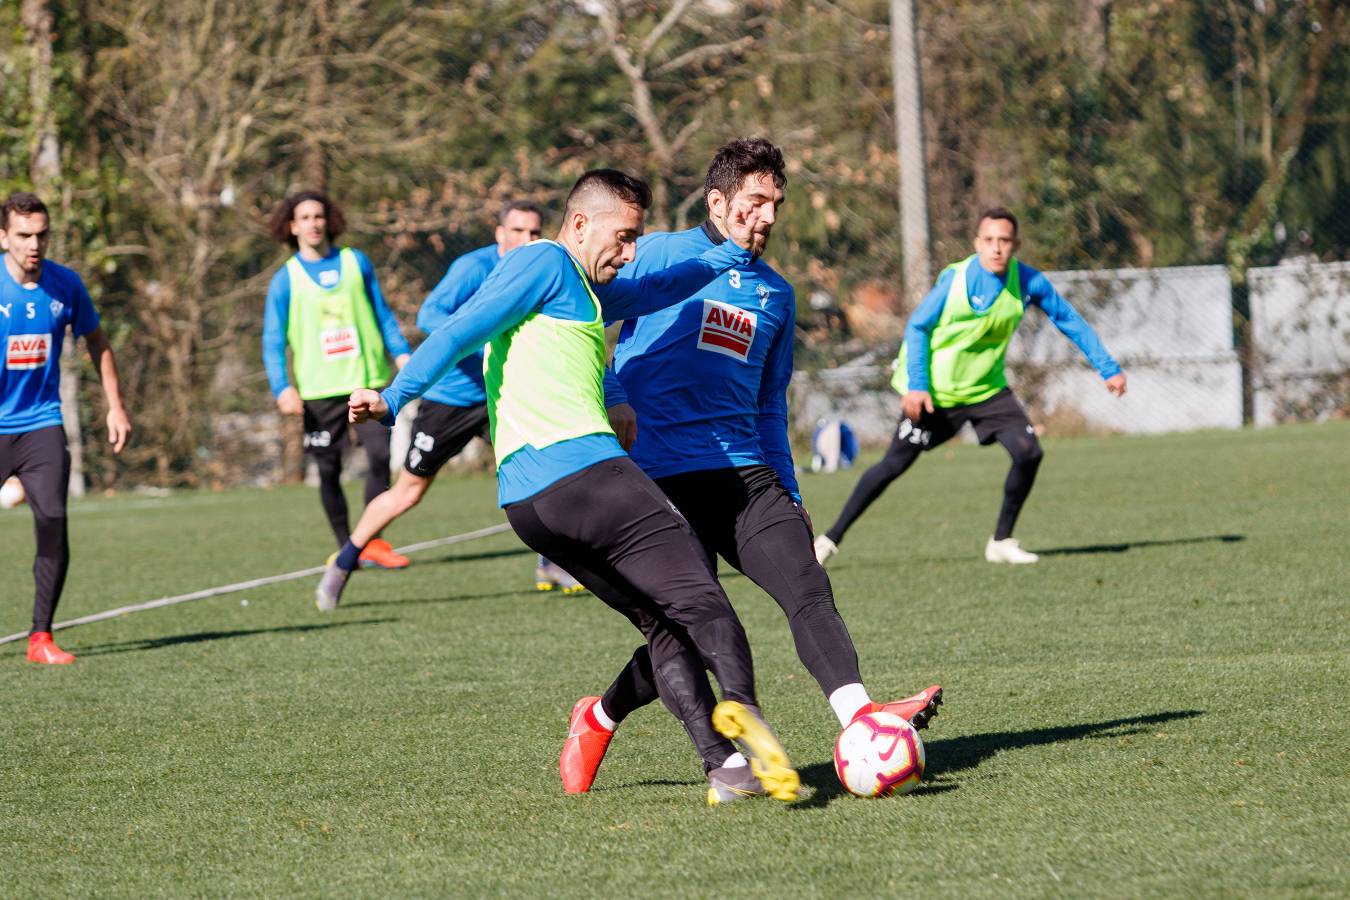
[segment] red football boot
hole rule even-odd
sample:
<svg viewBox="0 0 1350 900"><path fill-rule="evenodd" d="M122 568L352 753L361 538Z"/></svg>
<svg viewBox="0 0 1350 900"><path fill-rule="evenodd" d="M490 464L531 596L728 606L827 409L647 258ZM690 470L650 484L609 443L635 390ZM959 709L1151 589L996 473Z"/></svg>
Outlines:
<svg viewBox="0 0 1350 900"><path fill-rule="evenodd" d="M559 768L565 792L570 794L588 792L594 780L614 733L601 727L591 713L592 706L599 701L600 697L583 697L574 704L569 723L569 731L560 756Z"/></svg>
<svg viewBox="0 0 1350 900"><path fill-rule="evenodd" d="M915 695L885 704L871 703L862 707L854 717L872 712L883 711L895 714L908 721L917 729L927 728L930 720L938 714L938 706L942 704L942 686L933 684Z"/></svg>
<svg viewBox="0 0 1350 900"><path fill-rule="evenodd" d="M30 635L27 657L28 661L43 664L61 665L73 663L77 659L74 655L62 650L54 643L50 632L36 632Z"/></svg>
<svg viewBox="0 0 1350 900"><path fill-rule="evenodd" d="M396 553L391 545L386 541L380 538L375 538L370 541L359 556L359 560L362 565L386 569L398 569L407 567L410 561L407 557Z"/></svg>

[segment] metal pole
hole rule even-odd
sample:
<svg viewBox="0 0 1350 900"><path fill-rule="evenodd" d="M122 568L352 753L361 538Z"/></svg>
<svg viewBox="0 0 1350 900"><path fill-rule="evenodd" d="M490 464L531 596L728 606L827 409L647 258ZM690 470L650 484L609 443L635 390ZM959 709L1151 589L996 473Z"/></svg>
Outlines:
<svg viewBox="0 0 1350 900"><path fill-rule="evenodd" d="M893 74L899 174L899 200L902 250L904 259L904 284L906 297L913 304L931 285L930 243L923 127L923 99L914 0L891 0L890 9L893 59Z"/></svg>

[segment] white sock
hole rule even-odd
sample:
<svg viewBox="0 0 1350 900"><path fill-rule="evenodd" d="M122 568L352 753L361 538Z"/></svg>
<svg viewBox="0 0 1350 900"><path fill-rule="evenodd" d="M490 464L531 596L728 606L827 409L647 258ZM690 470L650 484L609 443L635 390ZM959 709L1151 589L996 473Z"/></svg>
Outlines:
<svg viewBox="0 0 1350 900"><path fill-rule="evenodd" d="M840 687L830 694L828 700L839 721L841 726L847 726L854 716L862 707L871 702L870 697L864 686L860 683L851 683Z"/></svg>
<svg viewBox="0 0 1350 900"><path fill-rule="evenodd" d="M618 723L604 711L602 699L599 699L593 704L591 712L598 724L602 726L605 730L612 732L616 730Z"/></svg>
<svg viewBox="0 0 1350 900"><path fill-rule="evenodd" d="M742 753L736 751L724 761L722 765L723 768L747 766L748 762Z"/></svg>

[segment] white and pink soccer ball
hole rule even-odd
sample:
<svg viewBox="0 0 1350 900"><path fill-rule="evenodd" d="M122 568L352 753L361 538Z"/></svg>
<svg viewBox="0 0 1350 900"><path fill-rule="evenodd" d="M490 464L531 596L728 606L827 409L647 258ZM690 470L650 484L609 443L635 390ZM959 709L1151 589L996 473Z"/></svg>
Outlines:
<svg viewBox="0 0 1350 900"><path fill-rule="evenodd" d="M922 741L911 724L893 713L879 711L862 715L852 721L840 734L835 746L835 768L841 783L849 792L862 797L880 797L908 793L920 783L925 765L925 753Z"/></svg>

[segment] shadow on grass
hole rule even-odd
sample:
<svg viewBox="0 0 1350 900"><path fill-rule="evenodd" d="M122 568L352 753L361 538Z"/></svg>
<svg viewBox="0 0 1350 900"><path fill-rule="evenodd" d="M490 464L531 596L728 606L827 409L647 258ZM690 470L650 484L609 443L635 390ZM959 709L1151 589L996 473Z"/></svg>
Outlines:
<svg viewBox="0 0 1350 900"><path fill-rule="evenodd" d="M924 782L909 795L921 797L958 789L960 784L943 777L978 767L983 761L1003 751L1092 738L1112 738L1144 732L1161 723L1205 715L1202 710L1177 710L1099 722L1051 727L1013 732L995 732L938 740L925 740L927 766ZM814 794L797 807L817 807L826 805L846 793L838 781L833 762L812 764L800 770L803 783L815 788Z"/></svg>
<svg viewBox="0 0 1350 900"><path fill-rule="evenodd" d="M535 551L523 546L509 549L463 554L450 554L433 558L416 560L414 565L438 565L503 558L523 556L536 556Z"/></svg>
<svg viewBox="0 0 1350 900"><path fill-rule="evenodd" d="M1034 552L1043 556L1114 553L1122 553L1135 549L1165 546L1175 546L1214 542L1233 543L1244 541L1246 535L1226 534L1208 536L1159 540L1147 540L1110 544L1098 544L1042 549L1037 548Z"/></svg>
<svg viewBox="0 0 1350 900"><path fill-rule="evenodd" d="M206 631L187 634L95 645L79 650L78 656L82 657L151 650L178 645L200 643L242 637L272 634L301 634L335 628L362 625L374 625L400 621L395 618L381 618L286 626L272 628Z"/></svg>
<svg viewBox="0 0 1350 900"><path fill-rule="evenodd" d="M541 592L531 588L522 588L518 590L479 594L399 598L342 604L341 609L371 608L406 605L442 604L460 602L541 595L547 596L563 596L549 592ZM577 597L590 597L589 593L579 595L568 595L566 599L573 599Z"/></svg>

